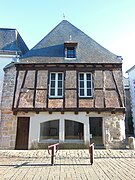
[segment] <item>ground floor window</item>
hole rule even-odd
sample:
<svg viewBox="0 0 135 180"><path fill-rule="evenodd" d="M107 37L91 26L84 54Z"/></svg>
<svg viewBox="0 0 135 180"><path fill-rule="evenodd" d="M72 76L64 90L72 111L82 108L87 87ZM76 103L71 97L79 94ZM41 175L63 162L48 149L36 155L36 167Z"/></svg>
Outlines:
<svg viewBox="0 0 135 180"><path fill-rule="evenodd" d="M52 120L54 121L49 121L41 123L40 126L40 138L41 142L43 140L58 140L59 138L59 120Z"/></svg>
<svg viewBox="0 0 135 180"><path fill-rule="evenodd" d="M83 123L78 122L69 120L65 120L65 138L66 142L68 140L74 140L83 141L84 139L84 127Z"/></svg>

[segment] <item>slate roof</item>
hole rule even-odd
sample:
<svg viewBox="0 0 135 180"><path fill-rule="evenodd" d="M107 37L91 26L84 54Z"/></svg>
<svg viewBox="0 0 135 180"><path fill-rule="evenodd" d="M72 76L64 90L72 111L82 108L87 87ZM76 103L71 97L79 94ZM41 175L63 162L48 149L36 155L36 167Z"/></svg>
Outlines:
<svg viewBox="0 0 135 180"><path fill-rule="evenodd" d="M129 69L125 72L128 73L133 70L135 69L135 65L133 66Z"/></svg>
<svg viewBox="0 0 135 180"><path fill-rule="evenodd" d="M100 45L91 38L70 23L66 20L64 20L61 22L46 36L34 47L27 53L25 54L21 60L21 62L36 62L41 63L39 62L50 63L72 63L76 62L83 63L122 63L122 62L117 56L106 49ZM77 51L77 59L74 61L65 60L64 55L65 57L64 48L64 42L70 41L70 40L74 42L78 42Z"/></svg>
<svg viewBox="0 0 135 180"><path fill-rule="evenodd" d="M12 53L10 54L17 52L23 54L24 54L29 51L28 47L27 46L20 35L16 29L10 29L4 28L0 28L0 53L3 54L8 54Z"/></svg>

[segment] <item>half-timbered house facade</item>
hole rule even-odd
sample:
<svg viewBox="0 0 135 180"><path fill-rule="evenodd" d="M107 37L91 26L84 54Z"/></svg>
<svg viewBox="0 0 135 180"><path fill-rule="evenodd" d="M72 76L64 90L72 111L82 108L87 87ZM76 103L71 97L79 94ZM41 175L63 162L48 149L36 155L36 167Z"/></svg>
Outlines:
<svg viewBox="0 0 135 180"><path fill-rule="evenodd" d="M23 56L19 63L14 63L12 66L5 68L5 75L2 100L2 120L3 122L1 126L1 147L11 149L23 149L38 148L45 144L57 142L64 144L75 145L87 145L91 142L93 142L97 145L101 145L107 148L120 148L124 146L125 132L125 123L124 125L125 112L124 95L122 79L122 62L120 57L110 52L67 21L65 19L59 24L33 48ZM8 89L9 83L12 88Z"/></svg>

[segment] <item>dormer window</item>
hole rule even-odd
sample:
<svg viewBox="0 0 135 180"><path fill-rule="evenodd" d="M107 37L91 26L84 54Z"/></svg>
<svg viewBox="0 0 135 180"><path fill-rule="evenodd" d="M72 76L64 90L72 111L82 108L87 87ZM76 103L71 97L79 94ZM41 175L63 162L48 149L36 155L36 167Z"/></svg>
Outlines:
<svg viewBox="0 0 135 180"><path fill-rule="evenodd" d="M68 60L75 60L76 59L76 55L77 43L76 42L68 41L70 42L66 42L64 43L65 51L65 59Z"/></svg>
<svg viewBox="0 0 135 180"><path fill-rule="evenodd" d="M67 47L67 58L76 58L76 52L75 47Z"/></svg>

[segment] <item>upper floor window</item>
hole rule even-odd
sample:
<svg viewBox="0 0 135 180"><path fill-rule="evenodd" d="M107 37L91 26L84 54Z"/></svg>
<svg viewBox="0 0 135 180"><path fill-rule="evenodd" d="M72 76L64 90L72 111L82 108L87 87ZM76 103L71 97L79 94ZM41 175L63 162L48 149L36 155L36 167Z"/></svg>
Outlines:
<svg viewBox="0 0 135 180"><path fill-rule="evenodd" d="M58 73L60 72L56 73L50 73L50 81L49 96L52 97L63 97L63 73Z"/></svg>
<svg viewBox="0 0 135 180"><path fill-rule="evenodd" d="M79 73L79 97L92 97L92 74L90 73Z"/></svg>
<svg viewBox="0 0 135 180"><path fill-rule="evenodd" d="M75 42L69 41L64 43L65 51L65 59L70 60L75 60L76 59L76 55L77 43Z"/></svg>

